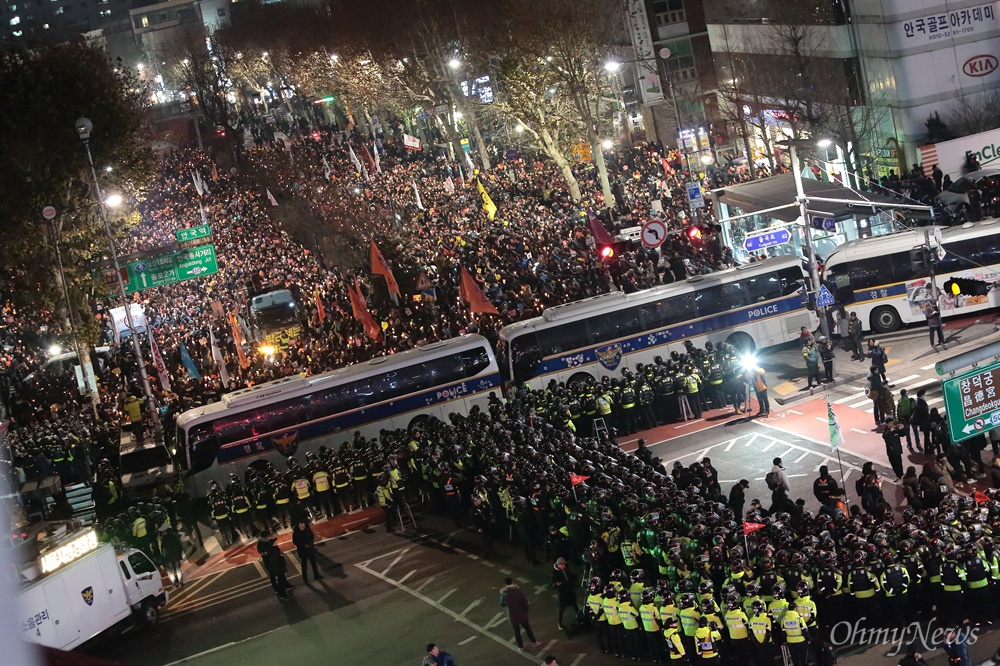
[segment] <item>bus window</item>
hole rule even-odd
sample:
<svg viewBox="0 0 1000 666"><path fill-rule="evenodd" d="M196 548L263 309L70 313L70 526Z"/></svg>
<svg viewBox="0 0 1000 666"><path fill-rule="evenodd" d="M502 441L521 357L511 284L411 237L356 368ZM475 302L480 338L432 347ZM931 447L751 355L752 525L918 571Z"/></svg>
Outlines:
<svg viewBox="0 0 1000 666"><path fill-rule="evenodd" d="M787 296L802 291L803 274L799 268L784 268L777 273L781 284L781 296Z"/></svg>
<svg viewBox="0 0 1000 666"><path fill-rule="evenodd" d="M703 317L716 314L727 309L722 303L723 298L722 293L722 285L700 289L693 294L694 306L698 317Z"/></svg>
<svg viewBox="0 0 1000 666"><path fill-rule="evenodd" d="M189 441L191 464L191 472L197 472L209 468L215 460L218 452L219 444L210 423L194 426L190 431Z"/></svg>
<svg viewBox="0 0 1000 666"><path fill-rule="evenodd" d="M563 325L542 330L537 333L539 351L542 357L557 355L575 349L588 346L590 342L587 333L586 326L578 323L571 325Z"/></svg>
<svg viewBox="0 0 1000 666"><path fill-rule="evenodd" d="M484 370L489 366L489 357L485 348L481 348L464 352L459 355L463 365L463 377L472 377L478 374Z"/></svg>
<svg viewBox="0 0 1000 666"><path fill-rule="evenodd" d="M747 305L747 297L742 282L735 282L720 286L720 305L721 309L734 309L743 307Z"/></svg>
<svg viewBox="0 0 1000 666"><path fill-rule="evenodd" d="M850 265L849 271L851 283L854 290L862 290L889 284L894 281L892 270L892 258L884 257L878 257L853 261Z"/></svg>
<svg viewBox="0 0 1000 666"><path fill-rule="evenodd" d="M774 273L767 274L748 278L744 281L748 299L752 303L757 303L763 301L770 300L782 296L782 287L780 279L778 275Z"/></svg>
<svg viewBox="0 0 1000 666"><path fill-rule="evenodd" d="M511 351L513 370L515 377L523 377L530 374L533 370L543 358L540 351L536 335L532 333L520 336L511 341ZM579 328L583 329L582 325Z"/></svg>
<svg viewBox="0 0 1000 666"><path fill-rule="evenodd" d="M825 274L825 281L834 285L834 295L836 302L840 304L854 303L854 291L851 285L850 276L845 273L832 271Z"/></svg>
<svg viewBox="0 0 1000 666"><path fill-rule="evenodd" d="M618 338L641 333L643 329L639 317L638 309L633 307L615 313L597 316L587 322L591 344L596 344Z"/></svg>
<svg viewBox="0 0 1000 666"><path fill-rule="evenodd" d="M978 251L978 245L975 238L947 244L945 247L947 253L944 259L937 262L935 266L935 273L942 274L976 267L971 260Z"/></svg>

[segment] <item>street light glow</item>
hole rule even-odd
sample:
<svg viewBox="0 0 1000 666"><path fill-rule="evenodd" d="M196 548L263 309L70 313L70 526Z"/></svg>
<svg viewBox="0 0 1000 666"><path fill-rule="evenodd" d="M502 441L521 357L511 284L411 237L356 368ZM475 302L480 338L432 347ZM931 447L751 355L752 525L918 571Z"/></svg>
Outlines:
<svg viewBox="0 0 1000 666"><path fill-rule="evenodd" d="M54 344L49 347L48 352L50 356L55 356L63 352L59 344Z"/></svg>
<svg viewBox="0 0 1000 666"><path fill-rule="evenodd" d="M451 69L456 70L461 66L461 61L460 61L456 58L452 58L448 63L448 65Z"/></svg>
<svg viewBox="0 0 1000 666"><path fill-rule="evenodd" d="M610 139L606 139L602 141L601 145L604 150L611 150L614 144Z"/></svg>
<svg viewBox="0 0 1000 666"><path fill-rule="evenodd" d="M113 168L113 167L109 165L107 166L106 166L104 170L109 173L112 172Z"/></svg>
<svg viewBox="0 0 1000 666"><path fill-rule="evenodd" d="M456 110L454 113L454 117L457 121L457 119L461 119L463 116L463 115L460 110Z"/></svg>
<svg viewBox="0 0 1000 666"><path fill-rule="evenodd" d="M823 138L818 140L816 146L824 148L828 147L832 144L832 140L828 138Z"/></svg>
<svg viewBox="0 0 1000 666"><path fill-rule="evenodd" d="M609 73L615 73L619 71L622 65L620 62L614 61L613 60L605 63L604 66L605 70Z"/></svg>
<svg viewBox="0 0 1000 666"><path fill-rule="evenodd" d="M515 132L517 133L521 133L523 132L525 128L522 124L518 124L515 128Z"/></svg>
<svg viewBox="0 0 1000 666"><path fill-rule="evenodd" d="M112 193L105 198L104 202L107 207L114 208L120 206L123 200L121 195L116 193Z"/></svg>

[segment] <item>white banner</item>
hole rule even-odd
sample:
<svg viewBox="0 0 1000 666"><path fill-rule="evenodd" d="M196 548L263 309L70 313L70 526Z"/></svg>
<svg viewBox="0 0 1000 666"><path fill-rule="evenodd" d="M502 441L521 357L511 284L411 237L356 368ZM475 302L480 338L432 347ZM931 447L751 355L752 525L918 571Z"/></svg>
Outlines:
<svg viewBox="0 0 1000 666"><path fill-rule="evenodd" d="M422 141L418 138L404 133L403 138L404 147L411 150L421 150L422 146Z"/></svg>
<svg viewBox="0 0 1000 666"><path fill-rule="evenodd" d="M643 104L647 105L661 101L663 97L662 85L648 18L643 0L628 0L626 7L626 13L635 54L637 71L636 84L642 95Z"/></svg>
<svg viewBox="0 0 1000 666"><path fill-rule="evenodd" d="M895 24L895 42L905 48L929 44L937 41L986 33L998 29L997 2L989 2L977 6L963 9L943 10L914 19L899 22Z"/></svg>
<svg viewBox="0 0 1000 666"><path fill-rule="evenodd" d="M152 355L162 387L164 391L171 391L171 387L168 373L161 355L154 338L152 331L149 331L149 338Z"/></svg>

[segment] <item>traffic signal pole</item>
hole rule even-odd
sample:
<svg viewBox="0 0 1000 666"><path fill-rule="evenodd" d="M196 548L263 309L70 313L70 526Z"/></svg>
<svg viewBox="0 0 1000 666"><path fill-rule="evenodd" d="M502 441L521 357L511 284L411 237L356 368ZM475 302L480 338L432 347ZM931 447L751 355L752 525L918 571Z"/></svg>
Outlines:
<svg viewBox="0 0 1000 666"><path fill-rule="evenodd" d="M800 212L803 223L806 251L809 268L810 280L812 284L813 300L820 323L821 334L829 341L830 333L825 307L820 307L817 303L821 285L813 243L808 208L808 201L805 196L795 142L789 142L791 164L796 188L796 199L799 204Z"/></svg>

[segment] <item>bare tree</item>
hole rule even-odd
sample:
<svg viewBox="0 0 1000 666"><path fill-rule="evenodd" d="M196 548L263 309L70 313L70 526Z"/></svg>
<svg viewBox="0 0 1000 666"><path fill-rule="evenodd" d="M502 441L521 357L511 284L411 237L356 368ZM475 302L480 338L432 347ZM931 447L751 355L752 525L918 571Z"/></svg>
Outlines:
<svg viewBox="0 0 1000 666"><path fill-rule="evenodd" d="M948 108L942 120L959 136L965 136L982 132L997 128L1000 124L1000 92L993 90L978 96L963 96L959 98Z"/></svg>

